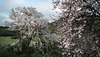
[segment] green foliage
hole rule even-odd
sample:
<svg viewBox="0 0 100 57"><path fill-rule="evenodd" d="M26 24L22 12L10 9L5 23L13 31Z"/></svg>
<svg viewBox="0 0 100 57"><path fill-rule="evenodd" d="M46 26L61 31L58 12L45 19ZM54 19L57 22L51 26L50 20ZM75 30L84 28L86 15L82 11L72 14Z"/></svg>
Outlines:
<svg viewBox="0 0 100 57"><path fill-rule="evenodd" d="M19 32L17 31L13 31L9 30L5 29L7 30L1 29L0 30L0 36L13 36L17 34Z"/></svg>
<svg viewBox="0 0 100 57"><path fill-rule="evenodd" d="M0 57L27 57L26 53L18 51L19 52L12 51L12 48L11 47L7 48L4 48L0 47ZM45 53L45 56L42 54L33 54L35 53L29 55L32 57L63 57L60 55L62 54L54 53L56 55L46 55L48 53Z"/></svg>
<svg viewBox="0 0 100 57"><path fill-rule="evenodd" d="M57 31L57 26L56 25L57 21L49 23L48 22L49 28L48 28L51 32L52 33L56 33Z"/></svg>
<svg viewBox="0 0 100 57"><path fill-rule="evenodd" d="M18 37L19 31L17 30L13 30L13 31L7 28L10 28L5 26L0 26L0 36L14 36L14 38L16 38ZM15 36L16 36L17 37L15 37Z"/></svg>
<svg viewBox="0 0 100 57"><path fill-rule="evenodd" d="M8 29L10 27L4 26L0 26L0 29Z"/></svg>
<svg viewBox="0 0 100 57"><path fill-rule="evenodd" d="M0 48L0 57L25 57L25 54L21 53L22 54L17 54L17 52L15 52L11 51L11 48Z"/></svg>

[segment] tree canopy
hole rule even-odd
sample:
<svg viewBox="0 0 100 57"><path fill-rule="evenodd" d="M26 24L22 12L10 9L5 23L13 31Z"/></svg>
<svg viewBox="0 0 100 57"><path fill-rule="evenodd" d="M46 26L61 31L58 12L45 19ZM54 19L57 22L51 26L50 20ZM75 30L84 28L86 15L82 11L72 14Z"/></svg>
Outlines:
<svg viewBox="0 0 100 57"><path fill-rule="evenodd" d="M97 45L100 43L100 40L96 32L98 30L100 30L99 27L100 29L100 18L99 20L100 16L100 1L98 0L53 0L54 8L58 8L63 12L60 15L62 19L62 22L60 27L59 25L59 30L60 32L58 33L62 34L63 38L61 42L61 46L59 47L63 48L63 55L71 57L70 56L74 57L73 56L79 57L84 55L85 54L90 53L94 55L94 56L98 56L100 53L100 46ZM91 52L99 52L95 55ZM90 56L92 56L91 54Z"/></svg>

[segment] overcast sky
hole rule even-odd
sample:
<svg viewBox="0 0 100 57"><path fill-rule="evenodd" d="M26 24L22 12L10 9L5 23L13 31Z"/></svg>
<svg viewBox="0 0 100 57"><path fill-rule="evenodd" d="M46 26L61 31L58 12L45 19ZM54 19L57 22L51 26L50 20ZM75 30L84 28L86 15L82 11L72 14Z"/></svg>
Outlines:
<svg viewBox="0 0 100 57"><path fill-rule="evenodd" d="M0 26L5 24L3 23L5 19L6 20L10 20L9 17L11 8L20 7L25 7L23 6L28 7L32 7L30 6L34 7L45 16L43 17L49 19L51 18L48 16L52 15L56 15L57 13L55 12L60 10L51 10L53 9L52 0L0 0ZM49 20L50 22L53 20Z"/></svg>

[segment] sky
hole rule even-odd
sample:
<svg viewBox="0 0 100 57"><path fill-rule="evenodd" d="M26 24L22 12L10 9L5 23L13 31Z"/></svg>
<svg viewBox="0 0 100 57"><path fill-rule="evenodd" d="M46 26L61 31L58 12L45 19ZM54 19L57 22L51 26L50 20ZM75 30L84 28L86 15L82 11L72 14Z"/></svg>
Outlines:
<svg viewBox="0 0 100 57"><path fill-rule="evenodd" d="M49 19L49 22L53 22L52 21L50 18L50 16L55 15L55 16L59 15L55 12L60 12L60 10L59 9L53 10L51 9L53 9L52 0L0 0L0 26L3 25L4 25L4 21L6 20L10 21L9 16L12 8L21 7L31 7L31 6L36 8L37 10L43 14L45 19Z"/></svg>

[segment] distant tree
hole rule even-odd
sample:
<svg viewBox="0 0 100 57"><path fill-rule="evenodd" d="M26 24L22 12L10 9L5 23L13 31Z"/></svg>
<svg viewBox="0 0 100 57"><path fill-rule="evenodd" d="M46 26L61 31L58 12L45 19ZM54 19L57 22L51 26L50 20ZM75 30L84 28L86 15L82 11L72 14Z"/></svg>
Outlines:
<svg viewBox="0 0 100 57"><path fill-rule="evenodd" d="M63 50L62 54L66 57L66 56L71 57L92 57L92 56L96 57L94 56L99 57L100 55L100 40L98 36L96 31L100 30L100 0L53 0L54 6L54 8L58 8L63 12L59 15L61 15L62 21L61 26L59 26L59 30L60 32L58 33L62 34L63 38L61 42L61 44L60 48L64 49Z"/></svg>
<svg viewBox="0 0 100 57"><path fill-rule="evenodd" d="M6 29L10 27L4 26L0 26L0 31L2 29Z"/></svg>

